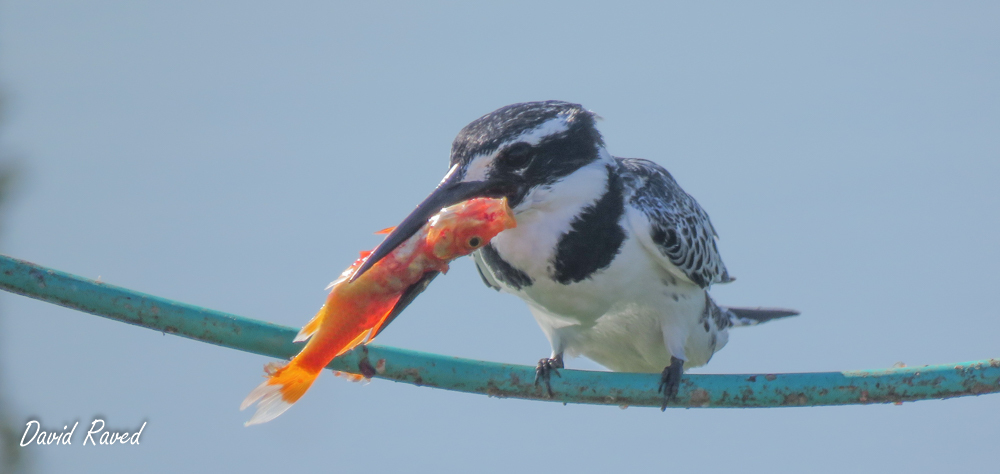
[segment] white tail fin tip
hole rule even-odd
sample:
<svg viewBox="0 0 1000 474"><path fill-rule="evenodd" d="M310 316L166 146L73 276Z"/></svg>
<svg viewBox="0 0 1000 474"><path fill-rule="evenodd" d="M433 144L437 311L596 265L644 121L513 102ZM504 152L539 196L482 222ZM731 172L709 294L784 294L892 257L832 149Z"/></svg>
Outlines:
<svg viewBox="0 0 1000 474"><path fill-rule="evenodd" d="M268 422L279 416L290 408L293 405L283 399L281 391L281 385L270 384L266 381L253 390L249 394L240 406L240 410L244 410L259 400L257 410L250 420L245 423L246 426Z"/></svg>

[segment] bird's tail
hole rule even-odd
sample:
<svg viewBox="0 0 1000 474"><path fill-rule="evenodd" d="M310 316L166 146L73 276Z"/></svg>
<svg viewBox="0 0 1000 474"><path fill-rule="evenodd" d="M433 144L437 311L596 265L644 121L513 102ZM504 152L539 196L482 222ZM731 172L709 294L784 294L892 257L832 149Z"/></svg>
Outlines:
<svg viewBox="0 0 1000 474"><path fill-rule="evenodd" d="M747 326L751 326L777 319L799 315L800 313L795 310L779 308L760 308L732 307L720 307L728 316L734 327Z"/></svg>
<svg viewBox="0 0 1000 474"><path fill-rule="evenodd" d="M305 368L294 359L282 367L269 366L265 368L269 375L267 380L250 392L250 393L242 403L240 409L245 409L259 400L256 413L246 422L246 426L267 422L277 417L289 408L307 391L319 374L321 368L314 371Z"/></svg>

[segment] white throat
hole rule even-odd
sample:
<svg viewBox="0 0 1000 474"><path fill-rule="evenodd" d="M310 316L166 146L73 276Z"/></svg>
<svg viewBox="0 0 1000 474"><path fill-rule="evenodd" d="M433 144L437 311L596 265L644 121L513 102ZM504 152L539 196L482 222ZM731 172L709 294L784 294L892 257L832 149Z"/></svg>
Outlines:
<svg viewBox="0 0 1000 474"><path fill-rule="evenodd" d="M572 222L585 208L592 205L606 192L608 176L607 163L603 160L596 160L553 184L532 189L514 209L517 227L501 233L491 241L503 259L530 275L536 276L548 274L560 238L571 229Z"/></svg>

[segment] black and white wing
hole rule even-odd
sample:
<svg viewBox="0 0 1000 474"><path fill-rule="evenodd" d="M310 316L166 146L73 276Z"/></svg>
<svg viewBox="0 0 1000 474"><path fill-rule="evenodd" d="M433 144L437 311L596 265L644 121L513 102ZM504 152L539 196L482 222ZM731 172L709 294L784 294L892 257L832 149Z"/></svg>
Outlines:
<svg viewBox="0 0 1000 474"><path fill-rule="evenodd" d="M715 231L707 214L693 198L682 190L667 170L649 160L616 158L625 187L626 211L632 230L652 256L661 262L663 267L676 276L685 278L703 288L715 283L726 283L735 279L730 277L717 249Z"/></svg>

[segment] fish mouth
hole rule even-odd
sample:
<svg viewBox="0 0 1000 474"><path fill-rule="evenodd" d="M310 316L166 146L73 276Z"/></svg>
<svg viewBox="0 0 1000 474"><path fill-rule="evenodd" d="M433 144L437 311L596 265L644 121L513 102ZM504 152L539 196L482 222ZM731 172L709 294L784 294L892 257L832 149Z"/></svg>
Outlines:
<svg viewBox="0 0 1000 474"><path fill-rule="evenodd" d="M382 241L350 278L352 282L417 232L430 218L444 208L473 198L484 197L496 198L507 197L514 200L520 199L523 192L521 187L509 181L462 181L458 163L452 167L438 186Z"/></svg>
<svg viewBox="0 0 1000 474"><path fill-rule="evenodd" d="M513 208L509 205L510 199L504 196L503 203L504 217L500 224L502 229L506 230L507 229L516 228L517 226L516 219L513 210Z"/></svg>

